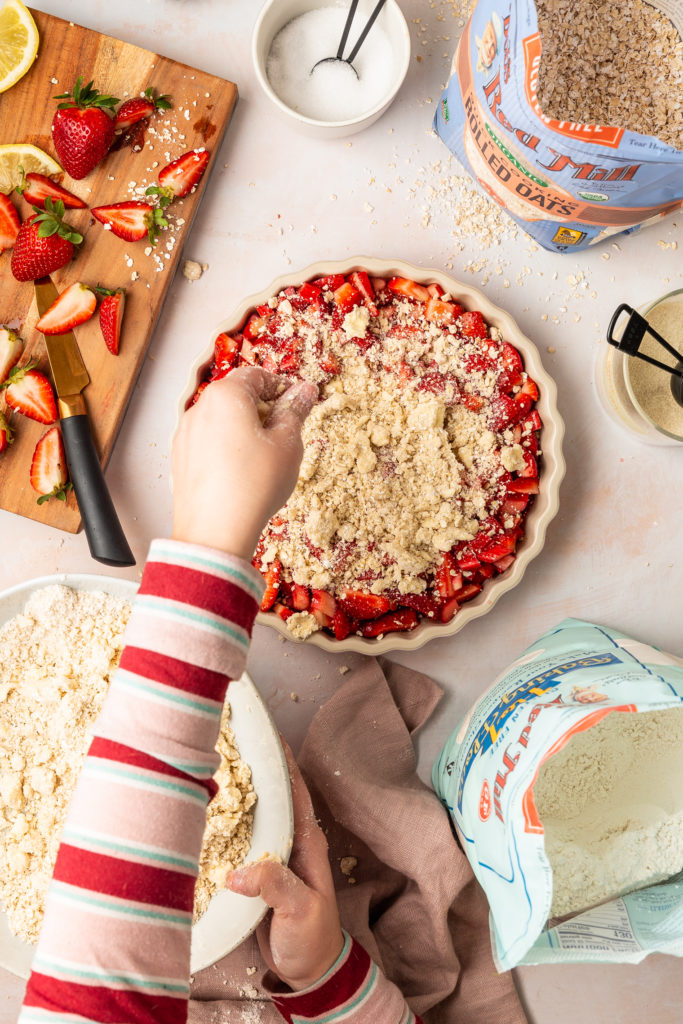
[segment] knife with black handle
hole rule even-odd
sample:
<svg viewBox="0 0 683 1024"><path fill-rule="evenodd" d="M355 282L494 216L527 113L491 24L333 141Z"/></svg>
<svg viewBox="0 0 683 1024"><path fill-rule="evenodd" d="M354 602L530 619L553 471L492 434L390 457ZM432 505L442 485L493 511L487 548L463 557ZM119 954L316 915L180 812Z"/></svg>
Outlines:
<svg viewBox="0 0 683 1024"><path fill-rule="evenodd" d="M127 542L106 484L92 435L85 402L81 393L90 380L73 332L57 335L44 335L52 375L57 395L62 436L71 479L81 515L91 555L96 560L111 566L130 566L135 564L135 559ZM41 317L57 298L58 292L50 278L44 277L34 282L38 310Z"/></svg>

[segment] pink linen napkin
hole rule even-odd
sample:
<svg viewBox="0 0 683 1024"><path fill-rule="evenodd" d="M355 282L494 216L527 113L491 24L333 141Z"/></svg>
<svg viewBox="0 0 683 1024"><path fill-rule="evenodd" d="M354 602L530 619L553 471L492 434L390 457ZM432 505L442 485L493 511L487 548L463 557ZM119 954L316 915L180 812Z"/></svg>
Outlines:
<svg viewBox="0 0 683 1024"><path fill-rule="evenodd" d="M411 736L427 721L442 695L438 686L425 676L391 662L367 658L350 675L334 696L316 714L297 758L328 840L342 923L346 930L361 942L389 978L398 985L412 1009L428 1024L526 1024L511 974L498 975L492 962L486 900L452 834L448 815L433 792L416 775L416 758ZM190 1024L281 1024L282 1019L259 984L266 972L254 935L228 957L196 975L192 984L189 1017Z"/></svg>

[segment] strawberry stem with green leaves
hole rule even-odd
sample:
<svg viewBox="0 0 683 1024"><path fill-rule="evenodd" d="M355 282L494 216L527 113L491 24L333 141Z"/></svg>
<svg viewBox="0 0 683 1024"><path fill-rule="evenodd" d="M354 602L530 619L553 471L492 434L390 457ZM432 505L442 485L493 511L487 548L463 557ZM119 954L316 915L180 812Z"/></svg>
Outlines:
<svg viewBox="0 0 683 1024"><path fill-rule="evenodd" d="M61 199L55 202L48 196L45 201L45 211L36 206L31 207L36 211L36 216L32 219L34 223L40 223L37 234L42 238L50 237L56 234L76 245L82 243L84 237L63 220L65 209L64 203Z"/></svg>
<svg viewBox="0 0 683 1024"><path fill-rule="evenodd" d="M169 223L163 212L163 208L158 207L153 209L152 213L147 215L148 238L152 245L156 246L159 235L162 229L168 227Z"/></svg>
<svg viewBox="0 0 683 1024"><path fill-rule="evenodd" d="M153 185L146 189L145 194L149 196L153 196L157 197L160 209L164 209L170 205L174 198L174 193L170 188Z"/></svg>
<svg viewBox="0 0 683 1024"><path fill-rule="evenodd" d="M171 97L170 94L163 94L155 97L154 92L154 88L151 86L144 90L144 94L154 105L156 109L164 109L162 110L172 109Z"/></svg>
<svg viewBox="0 0 683 1024"><path fill-rule="evenodd" d="M83 87L83 76L79 76L73 89L73 93L68 92L52 97L58 99L65 99L69 101L58 105L58 109L63 109L75 106L81 109L89 107L112 108L119 102L118 98L108 95L99 93L97 89L93 89L93 79Z"/></svg>

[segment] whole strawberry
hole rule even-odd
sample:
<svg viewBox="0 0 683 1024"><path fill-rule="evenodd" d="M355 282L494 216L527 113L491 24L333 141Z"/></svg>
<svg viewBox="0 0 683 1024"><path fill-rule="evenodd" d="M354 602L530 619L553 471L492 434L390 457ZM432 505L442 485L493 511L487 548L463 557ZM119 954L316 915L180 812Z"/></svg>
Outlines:
<svg viewBox="0 0 683 1024"><path fill-rule="evenodd" d="M11 257L11 269L14 276L18 281L34 280L49 274L63 266L73 258L74 247L83 241L82 236L69 225L63 221L64 205L61 200L54 203L48 197L45 201L45 210L34 207L36 214L23 222L16 239Z"/></svg>
<svg viewBox="0 0 683 1024"><path fill-rule="evenodd" d="M114 137L113 106L120 101L115 97L99 94L91 80L86 86L82 86L82 76L78 77L72 94L68 92L54 97L69 100L59 105L52 122L53 141L61 163L73 179L81 179L91 172L108 152Z"/></svg>

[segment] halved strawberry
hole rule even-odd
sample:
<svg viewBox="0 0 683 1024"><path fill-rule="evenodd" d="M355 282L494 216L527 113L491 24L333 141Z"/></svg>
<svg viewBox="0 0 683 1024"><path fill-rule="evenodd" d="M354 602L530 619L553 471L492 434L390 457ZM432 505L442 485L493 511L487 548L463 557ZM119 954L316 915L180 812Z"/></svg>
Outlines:
<svg viewBox="0 0 683 1024"><path fill-rule="evenodd" d="M427 288L411 280L399 277L393 277L388 282L388 287L390 291L399 296L414 301L428 302L430 298L430 294Z"/></svg>
<svg viewBox="0 0 683 1024"><path fill-rule="evenodd" d="M465 312L460 316L459 321L460 331L465 337L478 338L488 337L488 327L481 313L476 310L471 312Z"/></svg>
<svg viewBox="0 0 683 1024"><path fill-rule="evenodd" d="M20 218L16 209L9 196L0 193L0 254L13 247L21 226Z"/></svg>
<svg viewBox="0 0 683 1024"><path fill-rule="evenodd" d="M350 284L361 293L364 303L372 316L378 316L378 309L375 300L375 293L368 274L362 270L358 272L353 272L349 277Z"/></svg>
<svg viewBox="0 0 683 1024"><path fill-rule="evenodd" d="M210 158L209 152L204 149L197 149L185 153L164 167L159 173L158 178L160 187L170 199L182 198L191 192L198 183L203 175ZM157 194L151 190L156 186L152 186L147 190L147 194Z"/></svg>
<svg viewBox="0 0 683 1024"><path fill-rule="evenodd" d="M293 607L299 611L304 611L308 609L310 605L311 599L310 593L307 587L294 583L292 587L292 599Z"/></svg>
<svg viewBox="0 0 683 1024"><path fill-rule="evenodd" d="M260 606L260 611L266 611L270 609L275 602L278 595L282 570L282 566L280 562L276 560L271 563L263 574L266 584L266 588Z"/></svg>
<svg viewBox="0 0 683 1024"><path fill-rule="evenodd" d="M525 477L521 477L514 480L508 484L508 491L521 494L537 494L539 490L538 478Z"/></svg>
<svg viewBox="0 0 683 1024"><path fill-rule="evenodd" d="M65 289L52 304L36 324L36 329L47 336L65 333L90 319L95 311L97 303L96 296L90 288L80 282L76 282Z"/></svg>
<svg viewBox="0 0 683 1024"><path fill-rule="evenodd" d="M71 488L68 478L65 454L60 431L58 427L53 427L41 437L35 448L30 469L30 485L39 493L38 505L54 496L61 501L66 501L66 491Z"/></svg>
<svg viewBox="0 0 683 1024"><path fill-rule="evenodd" d="M455 322L456 318L462 314L462 308L453 303L445 302L438 298L432 296L428 299L424 317L437 325L442 327Z"/></svg>
<svg viewBox="0 0 683 1024"><path fill-rule="evenodd" d="M334 614L332 626L336 640L345 640L356 627L358 625L353 620L342 608L338 606Z"/></svg>
<svg viewBox="0 0 683 1024"><path fill-rule="evenodd" d="M17 334L6 327L0 327L0 385L4 382L12 369L16 364L21 356L23 349L23 341Z"/></svg>
<svg viewBox="0 0 683 1024"><path fill-rule="evenodd" d="M115 129L126 129L144 118L148 118L157 110L164 110L171 109L170 97L166 94L155 97L153 87L149 87L139 96L128 99L121 106L117 112L114 121Z"/></svg>
<svg viewBox="0 0 683 1024"><path fill-rule="evenodd" d="M87 204L81 199L56 182L45 175L33 172L24 175L21 185L17 186L16 191L23 195L24 199L34 207L45 208L45 201L49 198L54 202L61 200L65 208L78 209L86 208Z"/></svg>
<svg viewBox="0 0 683 1024"><path fill-rule="evenodd" d="M121 326L125 307L125 289L118 289L108 290L98 286L96 291L104 296L100 304L99 317L100 328L107 348L113 355L117 355L119 350Z"/></svg>
<svg viewBox="0 0 683 1024"><path fill-rule="evenodd" d="M344 315L363 301L362 293L349 282L346 282L334 291L334 300L335 306L339 314Z"/></svg>
<svg viewBox="0 0 683 1024"><path fill-rule="evenodd" d="M4 413L0 410L0 453L7 449L9 445L13 442L13 432Z"/></svg>
<svg viewBox="0 0 683 1024"><path fill-rule="evenodd" d="M162 209L137 200L131 200L91 209L91 214L116 236L128 241L137 241L147 236L151 244L155 245L161 228L168 226L168 220L164 217Z"/></svg>
<svg viewBox="0 0 683 1024"><path fill-rule="evenodd" d="M364 622L360 627L360 632L363 637L371 638L391 632L400 631L409 631L415 628L419 623L417 613L412 609L402 609L383 616L383 617Z"/></svg>
<svg viewBox="0 0 683 1024"><path fill-rule="evenodd" d="M22 367L15 366L5 381L0 386L0 390L5 390L6 403L16 411L32 419L45 424L53 423L57 418L57 409L51 385L45 375L34 368L35 363L29 363Z"/></svg>
<svg viewBox="0 0 683 1024"><path fill-rule="evenodd" d="M336 609L336 603L334 597L329 593L322 590L312 589L311 594L310 609L313 614L320 612L331 620L333 619Z"/></svg>
<svg viewBox="0 0 683 1024"><path fill-rule="evenodd" d="M390 600L384 595L377 595L370 593L345 589L338 595L338 604L353 618L366 620L377 618L390 610L391 604Z"/></svg>
<svg viewBox="0 0 683 1024"><path fill-rule="evenodd" d="M445 552L442 558L442 560L435 573L435 582L441 596L445 600L452 598L457 590L462 586L462 578L456 558L452 552Z"/></svg>

